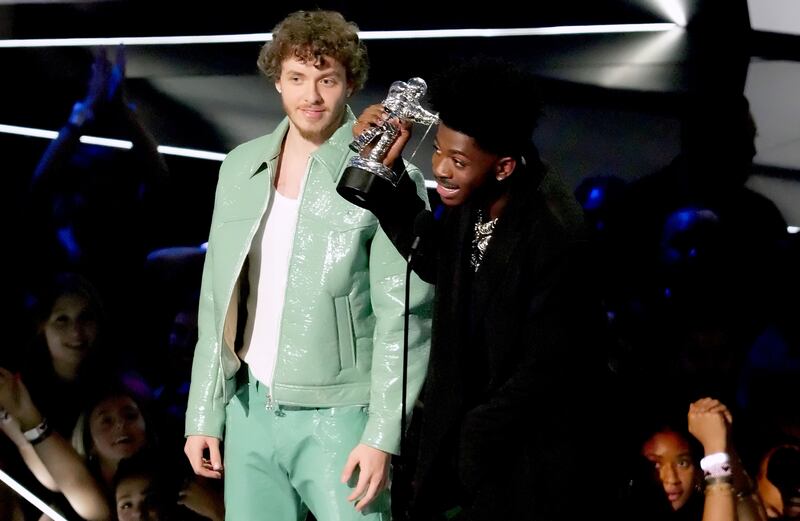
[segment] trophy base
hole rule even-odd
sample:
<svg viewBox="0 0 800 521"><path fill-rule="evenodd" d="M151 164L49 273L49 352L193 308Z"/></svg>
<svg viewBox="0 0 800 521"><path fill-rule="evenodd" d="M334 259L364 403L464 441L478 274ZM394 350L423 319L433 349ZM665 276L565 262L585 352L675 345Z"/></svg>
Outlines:
<svg viewBox="0 0 800 521"><path fill-rule="evenodd" d="M394 196L394 183L386 178L371 171L350 164L344 171L336 188L337 192L344 198L357 206L374 212L374 209Z"/></svg>
<svg viewBox="0 0 800 521"><path fill-rule="evenodd" d="M401 176L385 165L381 162L372 159L359 156L353 156L349 162L349 166L368 172L376 176L382 177L396 187Z"/></svg>

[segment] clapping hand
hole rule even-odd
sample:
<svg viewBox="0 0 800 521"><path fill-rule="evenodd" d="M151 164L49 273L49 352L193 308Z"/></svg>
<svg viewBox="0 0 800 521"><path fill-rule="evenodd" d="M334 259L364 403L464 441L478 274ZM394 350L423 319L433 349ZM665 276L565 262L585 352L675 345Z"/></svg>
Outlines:
<svg viewBox="0 0 800 521"><path fill-rule="evenodd" d="M92 65L92 71L85 98L74 105L70 121L79 126L88 121L92 121L100 114L110 109L121 107L127 107L127 102L124 85L126 70L126 60L124 46L119 45L116 50L115 58L113 62L108 58L108 50L104 47L97 49L94 56L94 61Z"/></svg>

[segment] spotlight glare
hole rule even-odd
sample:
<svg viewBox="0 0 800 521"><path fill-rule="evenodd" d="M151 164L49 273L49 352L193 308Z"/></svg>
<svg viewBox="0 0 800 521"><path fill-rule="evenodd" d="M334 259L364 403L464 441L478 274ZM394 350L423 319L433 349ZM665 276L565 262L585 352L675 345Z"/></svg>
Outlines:
<svg viewBox="0 0 800 521"><path fill-rule="evenodd" d="M651 0L653 3L653 7L666 17L671 22L681 27L686 27L687 23L685 0Z"/></svg>

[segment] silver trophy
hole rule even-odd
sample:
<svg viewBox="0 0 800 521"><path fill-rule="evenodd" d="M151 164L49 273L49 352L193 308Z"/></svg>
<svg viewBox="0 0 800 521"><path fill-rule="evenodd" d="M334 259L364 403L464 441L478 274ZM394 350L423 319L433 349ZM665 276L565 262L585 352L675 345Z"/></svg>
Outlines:
<svg viewBox="0 0 800 521"><path fill-rule="evenodd" d="M396 118L426 125L432 125L438 122L438 116L422 107L420 100L427 91L427 84L422 78L415 77L405 81L397 81L392 84L387 95L382 104L388 116L382 125L370 127L357 136L350 145L351 149L360 155L352 157L339 182L337 190L343 197L357 205L369 209L381 198L380 193L388 192L400 182L402 172L398 173L386 166L382 162L391 146L397 138L399 132L396 127L389 123L389 119Z"/></svg>

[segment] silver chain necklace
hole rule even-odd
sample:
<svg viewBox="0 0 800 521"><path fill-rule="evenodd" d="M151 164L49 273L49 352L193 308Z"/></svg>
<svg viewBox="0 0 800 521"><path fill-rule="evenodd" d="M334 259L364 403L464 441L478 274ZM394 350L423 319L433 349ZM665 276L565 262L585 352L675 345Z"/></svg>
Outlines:
<svg viewBox="0 0 800 521"><path fill-rule="evenodd" d="M477 213L477 219L474 226L474 234L472 244L471 264L475 272L477 272L483 259L497 222L498 218L491 219L484 222L485 216L484 211L479 209Z"/></svg>

